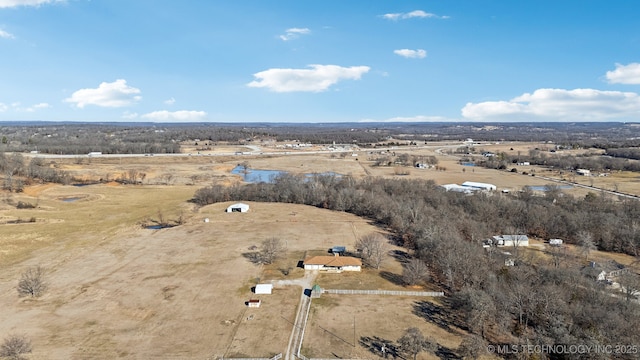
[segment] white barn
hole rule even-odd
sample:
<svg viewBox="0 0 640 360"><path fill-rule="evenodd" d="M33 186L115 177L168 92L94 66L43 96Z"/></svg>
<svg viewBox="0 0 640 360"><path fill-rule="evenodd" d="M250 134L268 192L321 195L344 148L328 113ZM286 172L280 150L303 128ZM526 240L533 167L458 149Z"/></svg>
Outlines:
<svg viewBox="0 0 640 360"><path fill-rule="evenodd" d="M273 284L257 284L255 287L255 294L272 294Z"/></svg>
<svg viewBox="0 0 640 360"><path fill-rule="evenodd" d="M485 183L475 182L469 181L467 181L461 184L463 185L461 186L474 188L482 190L487 190L492 191L497 189L496 185Z"/></svg>
<svg viewBox="0 0 640 360"><path fill-rule="evenodd" d="M525 247L529 246L529 240L527 235L497 235L492 237L492 244L501 247L503 246L508 247L524 246Z"/></svg>
<svg viewBox="0 0 640 360"><path fill-rule="evenodd" d="M236 203L231 205L226 209L227 214L228 213L235 212L248 212L249 210L249 205L242 203Z"/></svg>
<svg viewBox="0 0 640 360"><path fill-rule="evenodd" d="M457 184L444 184L446 185L441 185L446 191L459 192L466 193L464 194L469 194L479 190L481 189L466 186L462 186Z"/></svg>

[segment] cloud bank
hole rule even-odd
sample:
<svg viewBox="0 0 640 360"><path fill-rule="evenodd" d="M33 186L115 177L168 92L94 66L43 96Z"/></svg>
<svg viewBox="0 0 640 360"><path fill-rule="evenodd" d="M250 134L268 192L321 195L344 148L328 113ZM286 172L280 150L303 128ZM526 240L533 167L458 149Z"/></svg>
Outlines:
<svg viewBox="0 0 640 360"><path fill-rule="evenodd" d="M426 57L427 56L427 52L425 50L421 49L411 50L413 49L401 49L397 50L394 50L394 53L400 56L407 58L414 58L421 59Z"/></svg>
<svg viewBox="0 0 640 360"><path fill-rule="evenodd" d="M361 66L343 67L335 65L309 65L309 69L288 69L274 68L259 72L254 74L255 80L247 84L248 87L266 88L274 92L321 92L326 90L331 86L342 80L348 79L353 80L359 80L363 74L367 73L371 68L367 66Z"/></svg>
<svg viewBox="0 0 640 360"><path fill-rule="evenodd" d="M67 0L0 0L0 8L10 8L22 6L34 6L36 7L44 4L53 3L65 2Z"/></svg>
<svg viewBox="0 0 640 360"><path fill-rule="evenodd" d="M190 111L184 110L172 112L165 110L160 111L156 111L142 115L141 118L147 119L159 122L196 122L206 120L207 113L203 111Z"/></svg>
<svg viewBox="0 0 640 360"><path fill-rule="evenodd" d="M141 99L140 90L136 88L128 86L125 79L119 79L111 83L102 82L96 89L89 88L77 90L68 98L63 101L73 103L79 108L83 108L87 105L93 105L103 107L125 107L133 104Z"/></svg>
<svg viewBox="0 0 640 360"><path fill-rule="evenodd" d="M9 39L14 39L15 37L14 35L1 29L0 30L0 38Z"/></svg>
<svg viewBox="0 0 640 360"><path fill-rule="evenodd" d="M640 84L640 63L631 63L627 65L616 64L616 69L612 71L609 71L606 73L606 77L609 83L616 84Z"/></svg>
<svg viewBox="0 0 640 360"><path fill-rule="evenodd" d="M306 28L290 28L285 31L285 34L279 36L280 40L287 41L292 40L298 38L302 35L306 35L311 33L310 29Z"/></svg>
<svg viewBox="0 0 640 360"><path fill-rule="evenodd" d="M449 16L440 16L432 13L428 13L422 10L415 10L410 12L404 13L388 13L381 16L386 19L395 21L403 19L420 18L428 18L445 19L449 19Z"/></svg>
<svg viewBox="0 0 640 360"><path fill-rule="evenodd" d="M623 121L640 118L640 97L636 92L604 91L592 89L575 89L571 90L543 88L537 90L532 93L527 93L507 101L491 101L476 103L467 103L462 110L462 116L467 119L477 121Z"/></svg>

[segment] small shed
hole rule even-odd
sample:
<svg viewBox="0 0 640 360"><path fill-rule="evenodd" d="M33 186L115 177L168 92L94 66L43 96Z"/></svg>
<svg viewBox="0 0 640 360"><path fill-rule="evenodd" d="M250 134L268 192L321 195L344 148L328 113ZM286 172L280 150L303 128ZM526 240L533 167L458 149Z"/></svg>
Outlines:
<svg viewBox="0 0 640 360"><path fill-rule="evenodd" d="M273 285L271 284L257 284L255 287L255 294L272 294Z"/></svg>
<svg viewBox="0 0 640 360"><path fill-rule="evenodd" d="M247 302L247 306L250 307L260 307L261 303L261 300L259 299L251 299Z"/></svg>
<svg viewBox="0 0 640 360"><path fill-rule="evenodd" d="M231 205L226 209L227 214L228 213L237 212L248 212L249 210L249 205L242 203L236 203Z"/></svg>

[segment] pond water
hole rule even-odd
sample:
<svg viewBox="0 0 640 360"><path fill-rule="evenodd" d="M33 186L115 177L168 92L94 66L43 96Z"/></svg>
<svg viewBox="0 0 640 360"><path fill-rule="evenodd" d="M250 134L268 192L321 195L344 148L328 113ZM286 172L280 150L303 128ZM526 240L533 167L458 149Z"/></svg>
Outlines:
<svg viewBox="0 0 640 360"><path fill-rule="evenodd" d="M236 166L230 173L242 176L244 181L250 183L258 183L262 182L267 183L272 183L277 176L288 173L286 171L276 170L254 169L249 169L245 171L241 166ZM332 172L326 172L324 173L319 173L319 175L330 175L338 177L342 175ZM306 177L310 177L317 174L307 173L309 174L305 174Z"/></svg>
<svg viewBox="0 0 640 360"><path fill-rule="evenodd" d="M547 186L525 186L529 189L535 191L548 191L548 190ZM560 185L556 187L561 190L571 189L574 187L571 185Z"/></svg>
<svg viewBox="0 0 640 360"><path fill-rule="evenodd" d="M233 174L240 175L245 182L252 183L258 183L262 182L269 183L273 182L273 179L279 175L286 173L287 172L276 170L269 170L253 169L249 169L245 171L242 166L237 166L230 172Z"/></svg>
<svg viewBox="0 0 640 360"><path fill-rule="evenodd" d="M464 166L472 166L472 167L476 166L476 164L472 162L462 162L461 165Z"/></svg>
<svg viewBox="0 0 640 360"><path fill-rule="evenodd" d="M148 225L150 226L145 226L146 229L150 229L157 230L166 228L170 228L174 226L172 225Z"/></svg>

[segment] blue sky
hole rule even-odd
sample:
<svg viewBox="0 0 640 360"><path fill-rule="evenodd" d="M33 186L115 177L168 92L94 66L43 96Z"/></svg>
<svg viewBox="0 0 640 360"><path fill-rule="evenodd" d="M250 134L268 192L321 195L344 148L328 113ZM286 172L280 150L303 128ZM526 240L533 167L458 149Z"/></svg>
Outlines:
<svg viewBox="0 0 640 360"><path fill-rule="evenodd" d="M209 0L0 0L0 120L199 122L339 122L380 121L640 121L640 2L628 0L443 0L439 1L325 0Z"/></svg>

